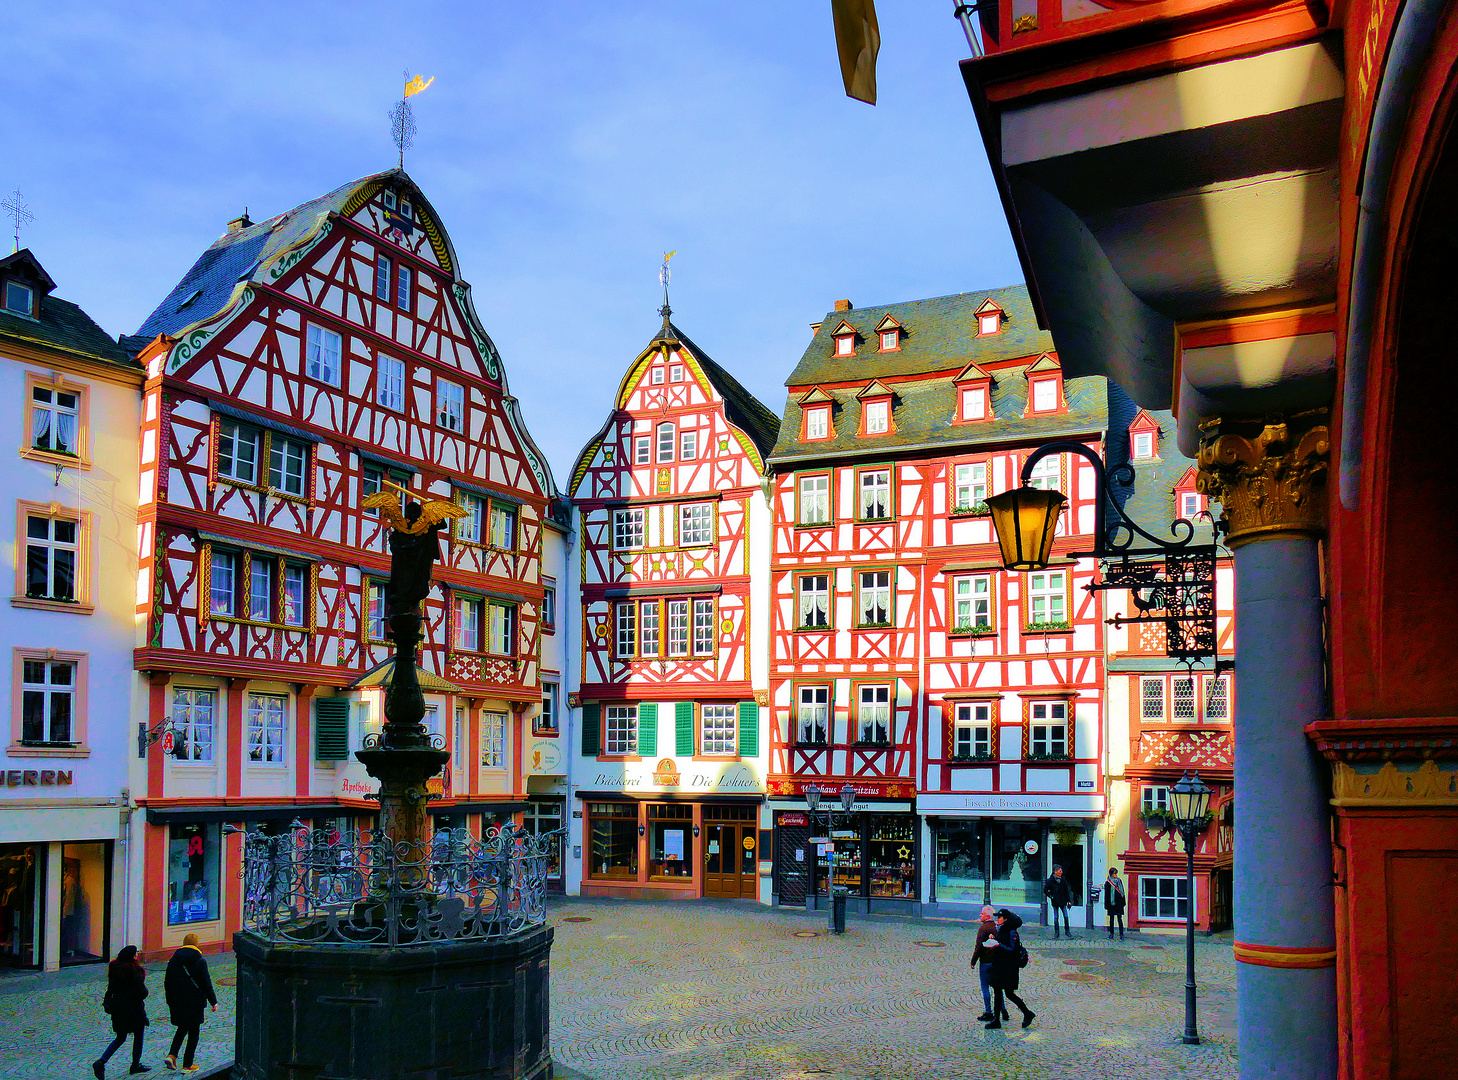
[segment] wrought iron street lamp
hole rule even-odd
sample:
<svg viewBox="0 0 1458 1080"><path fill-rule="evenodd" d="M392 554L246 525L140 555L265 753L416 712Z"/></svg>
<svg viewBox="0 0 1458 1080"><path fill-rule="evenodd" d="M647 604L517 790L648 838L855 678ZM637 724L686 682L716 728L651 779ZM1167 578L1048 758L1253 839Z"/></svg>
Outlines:
<svg viewBox="0 0 1458 1080"><path fill-rule="evenodd" d="M1185 1029L1182 1040L1185 1044L1196 1045L1201 1042L1196 1023L1196 987L1194 973L1195 896L1194 887L1194 849L1199 836L1208 824L1208 809L1212 790L1201 781L1197 771L1193 777L1185 773L1170 790L1171 821L1183 839L1187 857L1186 890L1187 925L1185 999Z"/></svg>
<svg viewBox="0 0 1458 1080"><path fill-rule="evenodd" d="M834 872L836 850L834 832L833 807L827 805L827 818L826 839L828 848L827 881L827 894L829 901L829 927L832 932L842 932L843 928L837 929L836 914ZM813 783L805 786L803 793L813 826L823 793L818 786ZM854 787L847 781L838 793L843 812L848 815L855 801L856 795Z"/></svg>

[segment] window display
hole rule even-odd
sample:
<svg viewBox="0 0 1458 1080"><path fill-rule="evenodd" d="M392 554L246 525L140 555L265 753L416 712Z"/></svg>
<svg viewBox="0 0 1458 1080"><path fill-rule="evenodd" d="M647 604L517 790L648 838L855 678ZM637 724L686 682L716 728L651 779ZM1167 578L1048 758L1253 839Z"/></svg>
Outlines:
<svg viewBox="0 0 1458 1080"><path fill-rule="evenodd" d="M869 875L869 895L873 897L892 897L910 899L915 896L916 886L914 867L915 841L914 817L910 815L870 815L867 850Z"/></svg>
<svg viewBox="0 0 1458 1080"><path fill-rule="evenodd" d="M939 822L936 844L936 897L939 902L983 904L986 894L986 886L982 839L978 834L978 823L971 821L945 821Z"/></svg>
<svg viewBox="0 0 1458 1080"><path fill-rule="evenodd" d="M44 848L33 844L0 845L0 964L27 967L39 966L41 960L37 947L41 934L41 906L37 892L37 884Z"/></svg>
<svg viewBox="0 0 1458 1080"><path fill-rule="evenodd" d="M168 922L173 925L219 919L219 874L220 837L218 824L174 824L169 827Z"/></svg>
<svg viewBox="0 0 1458 1080"><path fill-rule="evenodd" d="M652 804L648 806L650 857L649 874L650 880L666 880L692 877L694 868L694 849L692 833L693 806L687 804Z"/></svg>
<svg viewBox="0 0 1458 1080"><path fill-rule="evenodd" d="M588 805L590 843L588 872L591 877L621 879L636 879L638 872L638 808L636 804L618 803L592 803Z"/></svg>
<svg viewBox="0 0 1458 1080"><path fill-rule="evenodd" d="M991 901L994 906L1007 905L1041 905L1043 878L1042 874L1043 858L1040 839L1041 831L1036 822L1023 823L995 821L993 836ZM1035 849L1031 854L1026 849L1030 841Z"/></svg>
<svg viewBox="0 0 1458 1080"><path fill-rule="evenodd" d="M562 827L563 803L557 800L532 800L524 816L523 823L527 831L535 835L551 833ZM562 875L562 837L558 836L550 848L548 854L547 877L549 882L560 883Z"/></svg>
<svg viewBox="0 0 1458 1080"><path fill-rule="evenodd" d="M108 886L109 842L63 844L60 925L60 961L62 965L97 962L106 959L107 947L105 939Z"/></svg>

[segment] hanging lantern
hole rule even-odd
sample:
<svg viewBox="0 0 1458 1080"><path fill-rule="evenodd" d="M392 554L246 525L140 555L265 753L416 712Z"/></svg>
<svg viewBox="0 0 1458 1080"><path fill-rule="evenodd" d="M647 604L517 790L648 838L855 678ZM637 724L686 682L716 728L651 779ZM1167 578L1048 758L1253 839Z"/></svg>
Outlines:
<svg viewBox="0 0 1458 1080"><path fill-rule="evenodd" d="M1058 518L1068 499L1060 492L1025 486L987 498L986 502L1000 547L1003 565L1006 570L1021 571L1044 569L1049 562Z"/></svg>

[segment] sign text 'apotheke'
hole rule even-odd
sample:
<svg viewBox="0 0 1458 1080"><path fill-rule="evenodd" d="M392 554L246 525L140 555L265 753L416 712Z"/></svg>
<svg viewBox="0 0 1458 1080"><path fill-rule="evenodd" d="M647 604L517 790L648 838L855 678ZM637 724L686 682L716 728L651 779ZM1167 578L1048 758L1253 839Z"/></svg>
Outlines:
<svg viewBox="0 0 1458 1080"><path fill-rule="evenodd" d="M46 786L69 785L73 783L73 770L7 770L0 772L0 786L18 787L23 786Z"/></svg>

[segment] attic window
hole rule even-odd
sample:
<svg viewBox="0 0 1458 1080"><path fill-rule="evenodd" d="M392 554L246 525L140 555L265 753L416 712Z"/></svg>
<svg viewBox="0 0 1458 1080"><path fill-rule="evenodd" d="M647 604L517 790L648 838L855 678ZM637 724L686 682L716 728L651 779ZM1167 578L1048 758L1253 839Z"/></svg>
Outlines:
<svg viewBox="0 0 1458 1080"><path fill-rule="evenodd" d="M1179 493L1180 513L1180 518L1192 519L1205 510L1204 496L1197 492L1185 491Z"/></svg>
<svg viewBox="0 0 1458 1080"><path fill-rule="evenodd" d="M4 292L4 310L34 318L34 290L29 286L16 281L6 281Z"/></svg>
<svg viewBox="0 0 1458 1080"><path fill-rule="evenodd" d="M880 348L882 352L893 351L899 350L899 331L894 328L889 329L885 329L880 332Z"/></svg>
<svg viewBox="0 0 1458 1080"><path fill-rule="evenodd" d="M961 389L961 420L968 421L985 419L987 414L986 406L987 402L987 396L986 389L982 387L969 387Z"/></svg>
<svg viewBox="0 0 1458 1080"><path fill-rule="evenodd" d="M835 355L840 356L849 356L854 354L855 344L854 339L854 335L850 333L835 335Z"/></svg>
<svg viewBox="0 0 1458 1080"><path fill-rule="evenodd" d="M675 383L684 381L684 369L682 365L676 364L669 367L669 381Z"/></svg>
<svg viewBox="0 0 1458 1080"><path fill-rule="evenodd" d="M409 219L413 219L413 209L411 203L406 199L402 198L399 203L399 212L402 217Z"/></svg>
<svg viewBox="0 0 1458 1080"><path fill-rule="evenodd" d="M1131 455L1134 460L1148 460L1155 457L1155 437L1153 431L1144 431L1131 434Z"/></svg>
<svg viewBox="0 0 1458 1080"><path fill-rule="evenodd" d="M186 308L199 298L201 294L202 289L195 289L184 298L178 305L178 309Z"/></svg>
<svg viewBox="0 0 1458 1080"><path fill-rule="evenodd" d="M651 370L650 380L652 385L659 385L663 384L665 375L663 366L654 366Z"/></svg>
<svg viewBox="0 0 1458 1080"><path fill-rule="evenodd" d="M829 411L828 406L819 406L805 409L805 437L807 441L825 439L829 437Z"/></svg>
<svg viewBox="0 0 1458 1080"><path fill-rule="evenodd" d="M1055 411L1058 407L1058 381L1055 377L1032 380L1030 390L1033 412L1048 412Z"/></svg>
<svg viewBox="0 0 1458 1080"><path fill-rule="evenodd" d="M884 434L889 430L889 415L890 401L884 400L868 401L865 406L864 423L864 430L867 435Z"/></svg>
<svg viewBox="0 0 1458 1080"><path fill-rule="evenodd" d="M394 210L396 207L396 194L391 190L384 190L382 197L383 204L387 210Z"/></svg>
<svg viewBox="0 0 1458 1080"><path fill-rule="evenodd" d="M995 310L978 314L978 331L980 337L998 333L1001 325L1001 312Z"/></svg>

